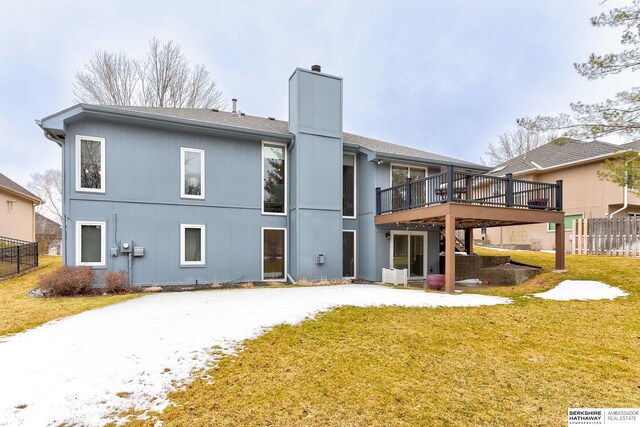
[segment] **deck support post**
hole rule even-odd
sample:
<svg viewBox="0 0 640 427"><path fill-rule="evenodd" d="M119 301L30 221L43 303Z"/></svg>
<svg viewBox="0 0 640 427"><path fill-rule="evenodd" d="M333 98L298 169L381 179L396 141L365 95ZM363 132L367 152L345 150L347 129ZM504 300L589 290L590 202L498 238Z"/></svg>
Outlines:
<svg viewBox="0 0 640 427"><path fill-rule="evenodd" d="M556 271L561 271L565 270L565 232L564 221L555 224L555 267Z"/></svg>
<svg viewBox="0 0 640 427"><path fill-rule="evenodd" d="M445 291L452 294L455 290L455 217L448 213L445 217Z"/></svg>
<svg viewBox="0 0 640 427"><path fill-rule="evenodd" d="M466 250L468 255L473 255L473 228L466 228L464 231L464 236L465 242L464 240L465 248Z"/></svg>

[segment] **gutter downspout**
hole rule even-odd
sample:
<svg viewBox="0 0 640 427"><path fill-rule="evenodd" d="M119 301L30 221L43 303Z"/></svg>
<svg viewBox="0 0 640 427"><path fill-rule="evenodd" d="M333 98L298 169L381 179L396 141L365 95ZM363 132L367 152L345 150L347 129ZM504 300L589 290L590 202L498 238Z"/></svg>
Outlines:
<svg viewBox="0 0 640 427"><path fill-rule="evenodd" d="M627 209L628 205L628 185L624 185L623 202L623 206L619 209L609 214L609 218L613 218L614 215Z"/></svg>

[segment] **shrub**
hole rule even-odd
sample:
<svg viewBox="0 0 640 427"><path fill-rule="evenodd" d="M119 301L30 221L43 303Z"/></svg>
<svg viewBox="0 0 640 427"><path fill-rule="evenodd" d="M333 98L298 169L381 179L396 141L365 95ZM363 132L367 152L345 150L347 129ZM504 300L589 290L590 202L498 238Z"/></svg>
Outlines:
<svg viewBox="0 0 640 427"><path fill-rule="evenodd" d="M114 294L126 293L130 291L128 284L129 284L128 275L125 271L119 271L117 272L107 272L105 275L105 286L104 291L105 293Z"/></svg>
<svg viewBox="0 0 640 427"><path fill-rule="evenodd" d="M45 296L51 296L55 297L62 296L71 296L87 294L91 292L91 287L94 281L94 270L90 267L80 267L64 266L47 275L42 276L39 281L39 285Z"/></svg>

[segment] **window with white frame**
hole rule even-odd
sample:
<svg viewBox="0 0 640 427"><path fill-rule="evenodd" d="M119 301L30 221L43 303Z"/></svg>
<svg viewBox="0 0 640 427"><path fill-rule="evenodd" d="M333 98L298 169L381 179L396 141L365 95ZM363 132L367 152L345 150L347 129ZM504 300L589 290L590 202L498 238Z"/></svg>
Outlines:
<svg viewBox="0 0 640 427"><path fill-rule="evenodd" d="M263 201L262 212L268 214L273 214L286 215L286 186L287 182L286 159L286 145L280 144L263 142L262 157L262 167Z"/></svg>
<svg viewBox="0 0 640 427"><path fill-rule="evenodd" d="M343 230L343 265L342 274L343 278L350 279L355 278L356 274L356 230Z"/></svg>
<svg viewBox="0 0 640 427"><path fill-rule="evenodd" d="M286 229L280 228L262 228L262 260L263 264L262 269L262 280L286 280Z"/></svg>
<svg viewBox="0 0 640 427"><path fill-rule="evenodd" d="M84 136L76 135L76 149L75 153L76 161L76 191L103 193L105 192L105 139L96 137Z"/></svg>
<svg viewBox="0 0 640 427"><path fill-rule="evenodd" d="M356 194L356 158L354 154L343 154L343 217L355 218Z"/></svg>
<svg viewBox="0 0 640 427"><path fill-rule="evenodd" d="M76 221L76 265L91 266L105 266L106 228L106 223L99 221Z"/></svg>
<svg viewBox="0 0 640 427"><path fill-rule="evenodd" d="M184 266L205 266L205 226L197 224L181 224L180 263Z"/></svg>
<svg viewBox="0 0 640 427"><path fill-rule="evenodd" d="M205 199L205 154L205 150L181 147L181 171L181 198Z"/></svg>

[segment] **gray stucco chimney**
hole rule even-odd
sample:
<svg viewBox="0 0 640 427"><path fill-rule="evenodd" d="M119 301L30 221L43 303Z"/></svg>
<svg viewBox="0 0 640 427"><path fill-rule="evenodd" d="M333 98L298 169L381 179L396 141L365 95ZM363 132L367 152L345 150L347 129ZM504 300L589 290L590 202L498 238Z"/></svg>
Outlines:
<svg viewBox="0 0 640 427"><path fill-rule="evenodd" d="M318 280L322 278L338 279L342 277L342 163L343 153L342 78L321 73L319 66L313 65L312 70L296 69L289 81L289 131L295 135L295 143L289 154L290 163L289 245L289 269L295 279L306 278L310 280ZM324 263L316 261L324 258Z"/></svg>
<svg viewBox="0 0 640 427"><path fill-rule="evenodd" d="M237 100L238 99L234 98L232 100L232 112L235 113L237 112Z"/></svg>

